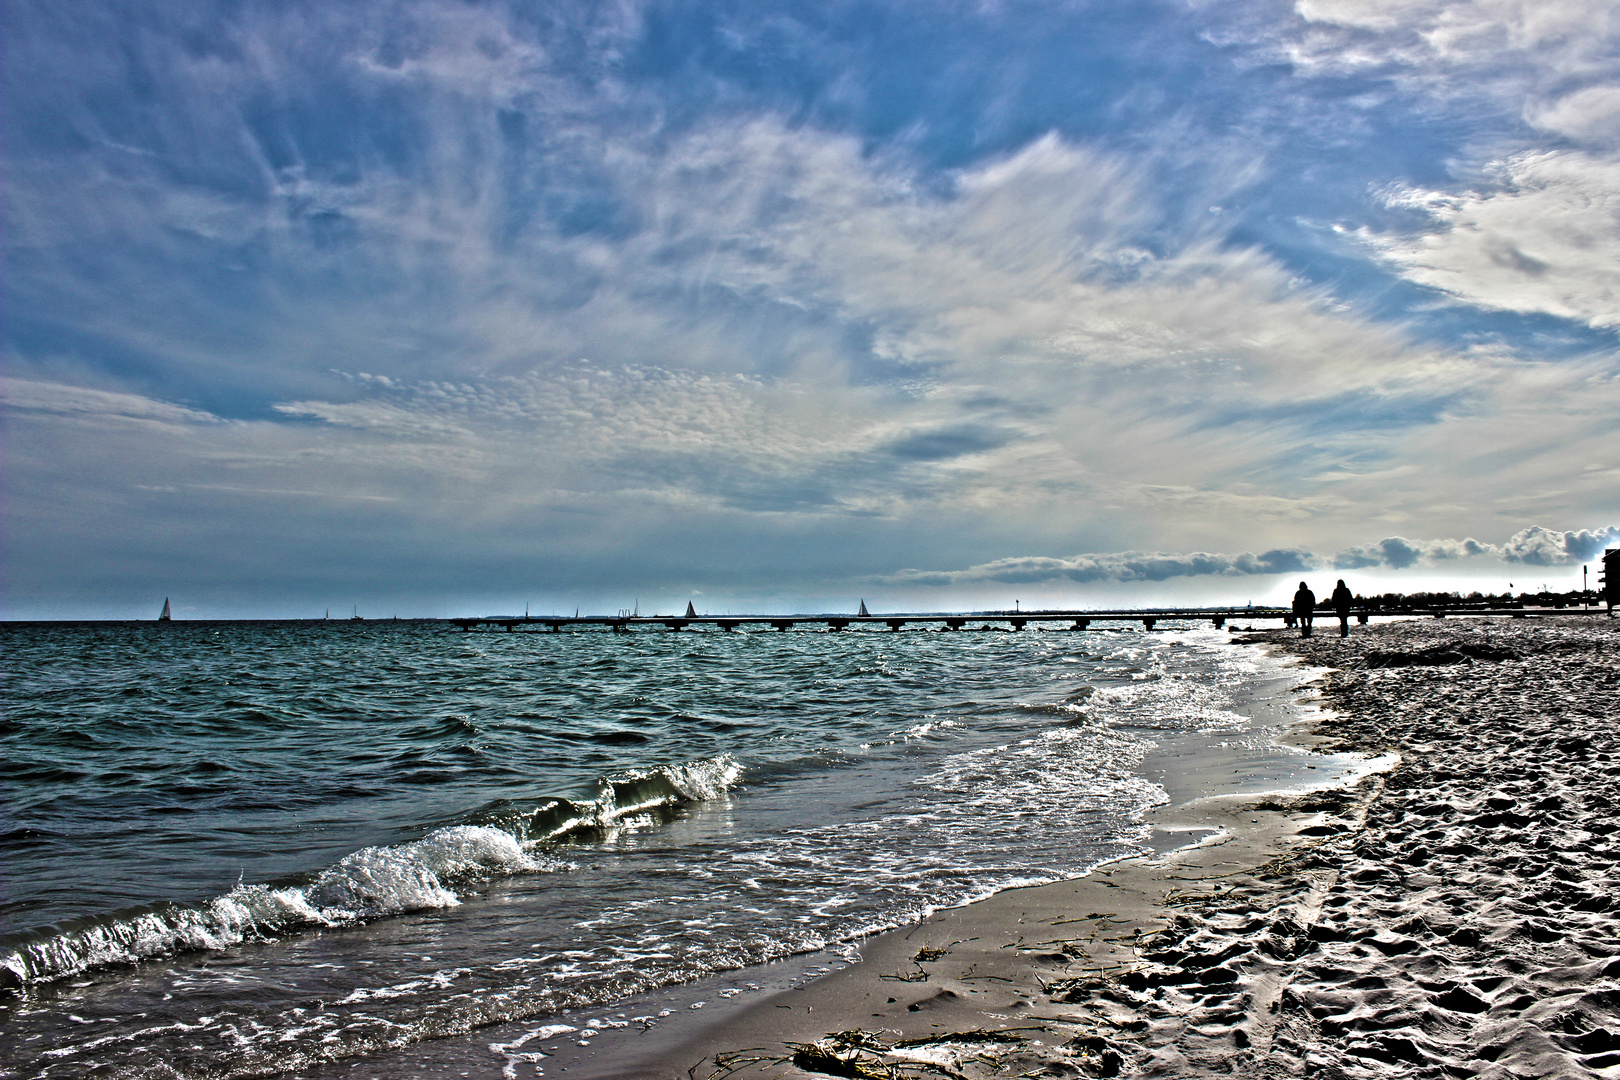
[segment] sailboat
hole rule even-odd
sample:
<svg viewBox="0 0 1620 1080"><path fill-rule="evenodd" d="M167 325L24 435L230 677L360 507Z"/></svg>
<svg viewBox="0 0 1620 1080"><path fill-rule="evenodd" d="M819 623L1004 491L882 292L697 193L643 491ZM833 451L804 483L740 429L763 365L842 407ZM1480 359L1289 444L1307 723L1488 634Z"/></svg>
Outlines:
<svg viewBox="0 0 1620 1080"><path fill-rule="evenodd" d="M170 602L168 597L166 597L162 610L158 618L158 622L167 622L172 621Z"/></svg>
<svg viewBox="0 0 1620 1080"><path fill-rule="evenodd" d="M862 599L859 606L858 617L870 617L868 610L864 602L864 599Z"/></svg>
<svg viewBox="0 0 1620 1080"><path fill-rule="evenodd" d="M686 611L685 618L697 618L693 603L689 601Z"/></svg>
<svg viewBox="0 0 1620 1080"><path fill-rule="evenodd" d="M354 613L351 617L351 621L363 621L363 618L358 615L357 604L354 608Z"/></svg>

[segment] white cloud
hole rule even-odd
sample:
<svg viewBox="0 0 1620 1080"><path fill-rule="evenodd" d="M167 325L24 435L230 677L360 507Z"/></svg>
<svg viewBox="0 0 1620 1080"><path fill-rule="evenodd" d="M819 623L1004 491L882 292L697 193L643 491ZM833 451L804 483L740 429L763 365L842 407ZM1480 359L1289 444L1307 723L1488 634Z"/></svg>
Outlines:
<svg viewBox="0 0 1620 1080"><path fill-rule="evenodd" d="M219 418L207 412L165 402L141 395L25 378L7 379L4 387L5 405L8 410L53 414L83 421L116 421L190 425L223 423Z"/></svg>
<svg viewBox="0 0 1620 1080"><path fill-rule="evenodd" d="M1552 315L1607 329L1620 323L1620 270L1620 7L1608 0L1293 0L1292 20L1267 7L1256 16L1246 5L1212 5L1233 24L1227 34L1270 58L1285 60L1300 78L1361 87L1365 114L1354 108L1346 119L1378 117L1392 105L1396 116L1445 118L1462 133L1447 165L1457 183L1387 191L1391 204L1423 210L1432 217L1432 227L1376 234L1354 223L1341 227L1368 240L1399 274L1468 304L1490 309ZM1398 121L1386 137L1392 160L1419 171L1440 164L1403 153L1403 135L1425 141L1421 122L1404 131Z"/></svg>
<svg viewBox="0 0 1620 1080"><path fill-rule="evenodd" d="M1446 437L1418 438L1476 421L1503 453L1546 429L1532 420L1497 432L1490 419L1527 387L1511 356L1423 346L1345 310L1262 254L1198 232L1168 237L1145 181L1123 160L1050 137L928 187L903 160L869 156L855 140L762 117L651 146L629 137L608 142L609 177L641 226L621 236L565 235L545 227L502 239L484 202L402 200L348 190L348 212L367 221L352 272L404 275L421 243L448 253L429 274L456 303L327 306L319 295L274 321L271 349L295 348L374 372L336 391L285 397L252 456L265 490L352 490L381 497L411 496L421 516L475 513L486 524L597 498L629 498L683 513L735 512L919 523L918 555L941 540L939 520L970 522L975 544L994 549L1016 534L1051 547L1084 535L1158 544L1250 543L1257 527L1289 548L1334 536L1376 506L1393 530L1499 511L1445 507L1435 495L1470 483ZM545 292L576 271L592 281L573 303L551 304ZM1558 461L1526 452L1518 467L1531 489ZM1581 454L1607 461L1602 428L1593 428ZM1377 474L1401 461L1429 466L1393 480ZM430 354L400 345L416 333L441 346ZM1532 407L1556 397L1544 388L1528 396ZM300 195L326 206L317 187Z"/></svg>
<svg viewBox="0 0 1620 1080"><path fill-rule="evenodd" d="M1306 68L1407 68L1415 78L1466 73L1489 76L1497 86L1434 83L1435 89L1454 94L1472 94L1493 89L1521 92L1529 85L1613 70L1612 44L1620 37L1620 17L1608 0L1296 0L1295 9L1305 26L1283 40L1291 57Z"/></svg>
<svg viewBox="0 0 1620 1080"><path fill-rule="evenodd" d="M1424 209L1435 222L1437 230L1413 235L1361 235L1406 277L1475 305L1509 311L1550 314L1600 327L1620 326L1620 160L1567 151L1519 155L1494 167L1492 188L1454 194L1406 189L1389 193L1391 203Z"/></svg>
<svg viewBox="0 0 1620 1080"><path fill-rule="evenodd" d="M1054 581L1070 581L1079 583L1152 581L1157 582L1183 577L1268 575L1308 570L1314 563L1309 552L1290 550L1272 550L1257 555L1248 551L1241 554L1145 552L1090 553L1063 558L1030 557L1001 559L956 571L904 570L884 580L891 584L929 586L957 586L990 582L1030 584Z"/></svg>
<svg viewBox="0 0 1620 1080"><path fill-rule="evenodd" d="M1620 544L1620 527L1611 527L1606 529L1561 531L1535 526L1515 534L1501 549L1502 558L1506 561L1536 566L1571 566L1592 560L1601 554L1608 546Z"/></svg>
<svg viewBox="0 0 1620 1080"><path fill-rule="evenodd" d="M1620 147L1620 85L1600 85L1587 87L1561 97L1529 104L1525 117L1537 127L1575 140L1612 148Z"/></svg>
<svg viewBox="0 0 1620 1080"><path fill-rule="evenodd" d="M1376 544L1360 545L1337 552L1331 559L1330 565L1338 569L1356 569L1376 567L1403 569L1422 563L1434 563L1491 554L1499 554L1499 548L1470 538L1462 540L1449 539L1422 541L1414 541L1401 537L1389 537Z"/></svg>
<svg viewBox="0 0 1620 1080"><path fill-rule="evenodd" d="M1141 552L1089 553L1062 558L1040 557L1005 558L955 571L906 570L883 579L889 584L938 587L972 585L989 582L1027 584L1051 582L1156 582L1179 578L1283 575L1325 569L1410 569L1414 567L1433 567L1457 560L1476 559L1541 566L1573 566L1592 559L1608 545L1620 542L1620 526L1597 530L1558 531L1536 526L1518 532L1501 546L1470 539L1410 540L1401 536L1346 549L1329 556L1301 549L1279 549L1256 554Z"/></svg>

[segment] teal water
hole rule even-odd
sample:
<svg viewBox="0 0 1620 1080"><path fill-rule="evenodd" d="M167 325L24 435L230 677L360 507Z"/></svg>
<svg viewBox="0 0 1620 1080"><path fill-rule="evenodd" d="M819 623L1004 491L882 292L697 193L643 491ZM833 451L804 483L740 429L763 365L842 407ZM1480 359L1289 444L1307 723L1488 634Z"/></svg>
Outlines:
<svg viewBox="0 0 1620 1080"><path fill-rule="evenodd" d="M265 1075L508 1020L538 1017L857 938L1014 885L1072 876L1141 847L1144 814L1165 792L1140 771L1145 753L1164 736L1243 729L1234 707L1258 660L1207 628L1155 633L460 633L441 623L0 624L8 670L0 772L6 785L0 939L0 1058L10 1076Z"/></svg>

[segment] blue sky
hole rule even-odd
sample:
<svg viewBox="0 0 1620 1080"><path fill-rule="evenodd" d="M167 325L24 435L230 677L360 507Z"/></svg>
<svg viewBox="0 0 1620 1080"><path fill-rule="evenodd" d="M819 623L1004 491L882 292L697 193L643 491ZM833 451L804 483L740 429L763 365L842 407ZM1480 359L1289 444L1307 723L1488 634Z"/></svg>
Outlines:
<svg viewBox="0 0 1620 1080"><path fill-rule="evenodd" d="M698 606L721 610L844 608L859 598L899 609L1277 598L1302 577L1377 587L1570 585L1620 527L1620 14L1602 0L1353 0L1019 3L160 2L1 3L4 10L5 615L144 617L169 594L181 615L434 614Z"/></svg>

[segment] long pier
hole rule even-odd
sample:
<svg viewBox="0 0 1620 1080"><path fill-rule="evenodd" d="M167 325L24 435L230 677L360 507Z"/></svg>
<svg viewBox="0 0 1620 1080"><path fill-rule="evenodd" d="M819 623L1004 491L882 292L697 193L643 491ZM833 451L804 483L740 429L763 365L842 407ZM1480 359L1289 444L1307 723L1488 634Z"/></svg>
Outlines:
<svg viewBox="0 0 1620 1080"><path fill-rule="evenodd" d="M1297 623L1291 607L1216 607L1212 608L1178 608L959 613L744 615L695 615L540 616L461 618L448 620L463 630L516 630L560 632L565 629L602 629L621 633L644 627L680 631L704 627L733 632L744 627L766 627L783 633L801 626L820 626L833 633L858 628L886 627L892 633L911 626L914 630L957 631L987 630L1022 631L1033 625L1049 630L1080 631L1104 628L1095 624L1137 624L1152 632L1160 623L1178 621L1208 622L1218 629L1235 620L1279 620L1289 628ZM1600 609L1450 608L1406 611L1353 611L1357 622L1365 625L1370 615L1425 616L1497 616L1519 618L1542 615L1600 614ZM1337 619L1336 613L1318 609L1313 617L1326 623Z"/></svg>

